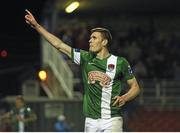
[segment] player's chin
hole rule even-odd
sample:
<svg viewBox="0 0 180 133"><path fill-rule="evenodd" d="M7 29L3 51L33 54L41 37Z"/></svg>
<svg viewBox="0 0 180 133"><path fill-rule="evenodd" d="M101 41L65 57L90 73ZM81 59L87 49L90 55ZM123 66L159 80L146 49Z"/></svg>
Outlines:
<svg viewBox="0 0 180 133"><path fill-rule="evenodd" d="M91 52L96 52L91 48L89 48L90 53Z"/></svg>
<svg viewBox="0 0 180 133"><path fill-rule="evenodd" d="M92 47L91 48L90 46L89 51L93 53L97 53L97 50Z"/></svg>

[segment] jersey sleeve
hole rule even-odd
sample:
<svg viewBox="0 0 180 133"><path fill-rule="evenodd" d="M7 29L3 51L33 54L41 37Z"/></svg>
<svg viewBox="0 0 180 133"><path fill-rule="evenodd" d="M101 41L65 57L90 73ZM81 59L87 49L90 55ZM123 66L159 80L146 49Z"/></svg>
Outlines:
<svg viewBox="0 0 180 133"><path fill-rule="evenodd" d="M71 53L72 61L73 62L79 65L80 63L80 51L82 50L73 48L72 49Z"/></svg>
<svg viewBox="0 0 180 133"><path fill-rule="evenodd" d="M76 64L80 65L89 60L90 59L90 55L89 52L85 51L80 49L72 48L71 55L72 53L71 58L72 56L72 62L76 63Z"/></svg>
<svg viewBox="0 0 180 133"><path fill-rule="evenodd" d="M122 67L123 69L123 74L124 80L128 80L133 78L134 76L132 69L129 63L126 59L123 59Z"/></svg>

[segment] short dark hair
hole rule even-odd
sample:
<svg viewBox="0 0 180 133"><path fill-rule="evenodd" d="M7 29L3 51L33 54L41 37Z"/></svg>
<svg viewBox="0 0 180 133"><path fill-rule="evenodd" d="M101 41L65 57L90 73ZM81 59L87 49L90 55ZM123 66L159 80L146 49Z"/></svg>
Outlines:
<svg viewBox="0 0 180 133"><path fill-rule="evenodd" d="M105 38L108 40L108 45L112 40L112 36L109 30L105 28L99 27L91 29L91 33L95 32L99 32L102 33L102 34L104 37Z"/></svg>
<svg viewBox="0 0 180 133"><path fill-rule="evenodd" d="M18 95L16 98L16 100L21 100L24 104L25 102L25 101L23 97L24 96Z"/></svg>

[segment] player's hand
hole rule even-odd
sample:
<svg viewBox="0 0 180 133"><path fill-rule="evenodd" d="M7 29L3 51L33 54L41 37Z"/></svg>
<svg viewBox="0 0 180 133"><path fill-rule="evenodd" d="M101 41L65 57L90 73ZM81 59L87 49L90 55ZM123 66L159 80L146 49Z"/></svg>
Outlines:
<svg viewBox="0 0 180 133"><path fill-rule="evenodd" d="M24 117L23 119L20 115L16 115L16 120L20 121L24 121Z"/></svg>
<svg viewBox="0 0 180 133"><path fill-rule="evenodd" d="M123 106L126 102L125 97L123 96L117 96L113 97L113 100L115 100L113 104L113 106L119 106L119 107Z"/></svg>
<svg viewBox="0 0 180 133"><path fill-rule="evenodd" d="M26 23L30 25L31 27L35 28L39 25L38 24L34 17L30 11L26 9L27 10L25 10L27 14L25 15L25 19Z"/></svg>

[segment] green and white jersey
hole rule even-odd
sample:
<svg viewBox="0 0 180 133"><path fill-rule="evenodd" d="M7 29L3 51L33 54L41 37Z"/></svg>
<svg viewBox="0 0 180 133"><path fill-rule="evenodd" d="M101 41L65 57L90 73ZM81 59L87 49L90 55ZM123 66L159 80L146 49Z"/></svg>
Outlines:
<svg viewBox="0 0 180 133"><path fill-rule="evenodd" d="M84 93L83 110L86 117L95 118L93 119L104 118L109 118L117 116L121 116L121 108L116 106L112 106L112 105L114 101L112 98L120 94L122 87L121 88L122 82L123 82L133 78L134 77L130 66L126 59L122 57L119 57L112 55L102 60L97 58L94 54L83 50L77 49L72 49L72 61L75 63L80 65L82 71L82 75L84 86Z"/></svg>
<svg viewBox="0 0 180 133"><path fill-rule="evenodd" d="M31 116L29 115L33 113L31 108L26 106L24 107L23 107L19 109L15 108L15 107L10 111L11 115L11 119L13 124L12 129L14 132L22 132L26 131L27 127L31 122L25 122L19 121L16 119L17 115L21 117L22 118L28 118Z"/></svg>

